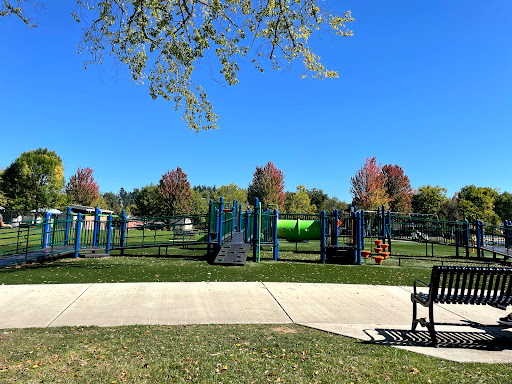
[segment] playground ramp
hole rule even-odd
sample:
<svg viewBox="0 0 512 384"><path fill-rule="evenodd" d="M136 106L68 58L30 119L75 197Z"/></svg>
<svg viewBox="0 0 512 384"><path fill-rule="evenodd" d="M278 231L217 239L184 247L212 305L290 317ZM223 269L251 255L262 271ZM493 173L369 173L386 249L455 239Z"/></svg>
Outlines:
<svg viewBox="0 0 512 384"><path fill-rule="evenodd" d="M245 232L235 232L231 237L230 241L225 243L221 246L214 259L213 264L218 265L237 265L241 266L245 265L250 248L250 244L244 242Z"/></svg>

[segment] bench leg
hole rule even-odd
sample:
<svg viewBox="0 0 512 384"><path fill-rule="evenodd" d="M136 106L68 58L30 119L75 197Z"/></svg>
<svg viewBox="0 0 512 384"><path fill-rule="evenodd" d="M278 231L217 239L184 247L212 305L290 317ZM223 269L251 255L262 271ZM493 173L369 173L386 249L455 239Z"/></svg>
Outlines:
<svg viewBox="0 0 512 384"><path fill-rule="evenodd" d="M437 343L437 339L436 335L434 317L434 303L431 303L429 307L429 323L428 328L430 333L432 344L432 346L437 348L438 347Z"/></svg>
<svg viewBox="0 0 512 384"><path fill-rule="evenodd" d="M417 316L417 303L415 302L413 302L413 309L412 320L412 324L411 331L414 332L415 332L418 323Z"/></svg>

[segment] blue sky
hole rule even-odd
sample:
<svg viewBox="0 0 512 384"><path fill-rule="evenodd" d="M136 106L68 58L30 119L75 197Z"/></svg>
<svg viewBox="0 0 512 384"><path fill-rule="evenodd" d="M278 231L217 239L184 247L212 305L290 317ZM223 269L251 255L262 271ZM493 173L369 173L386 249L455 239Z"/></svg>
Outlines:
<svg viewBox="0 0 512 384"><path fill-rule="evenodd" d="M203 62L197 76L215 107L221 129L196 133L188 129L170 103L150 98L146 85L133 85L127 72L107 64L103 67L84 69L84 56L76 53L81 31L70 15L75 4L60 0L45 3L46 9L33 16L39 28L30 29L14 18L0 20L0 70L3 75L0 87L0 167L6 168L22 152L40 147L47 147L57 152L63 160L67 179L80 167L91 167L102 192L130 189L157 182L163 173L180 165L188 175L191 184L219 185L234 183L247 188L256 166L271 161L285 173L286 189L292 191L300 184L321 189L349 202L350 177L360 168L366 157L376 156L381 164L399 164L410 178L413 188L429 184L446 187L450 196L468 183L512 192L512 174L510 159L512 130L512 3L504 0L482 1L326 1L325 7L352 11L354 36L349 38L334 38L324 33L310 41L326 67L340 71L340 78L333 80L300 79L302 63L296 63L289 71L260 73L252 68L249 58L241 63L240 84L224 87L209 79L208 62Z"/></svg>

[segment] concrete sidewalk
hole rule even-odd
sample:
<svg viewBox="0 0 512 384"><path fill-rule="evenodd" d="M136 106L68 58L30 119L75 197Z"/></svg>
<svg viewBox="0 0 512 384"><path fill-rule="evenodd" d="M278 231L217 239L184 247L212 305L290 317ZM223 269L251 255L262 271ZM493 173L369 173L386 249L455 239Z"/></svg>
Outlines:
<svg viewBox="0 0 512 384"><path fill-rule="evenodd" d="M0 328L54 327L63 326L109 326L151 324L171 325L184 324L281 324L294 323L374 343L391 346L450 360L465 362L512 363L512 332L505 328L497 326L496 320L506 312L488 306L438 305L435 312L436 323L445 323L437 326L440 348L425 347L425 343L430 339L424 327L415 333L410 332L412 305L410 301L411 287L334 284L228 282L196 282L192 283L134 283L43 285L0 285ZM427 310L421 307L418 314L427 316Z"/></svg>

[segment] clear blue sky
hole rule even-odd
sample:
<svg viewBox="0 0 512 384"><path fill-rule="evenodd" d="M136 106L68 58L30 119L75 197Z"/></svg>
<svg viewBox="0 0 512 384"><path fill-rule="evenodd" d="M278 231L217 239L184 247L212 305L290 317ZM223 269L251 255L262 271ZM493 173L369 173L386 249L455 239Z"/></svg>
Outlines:
<svg viewBox="0 0 512 384"><path fill-rule="evenodd" d="M46 1L46 10L32 15L39 27L31 30L14 18L0 20L1 83L0 88L0 167L6 168L22 152L40 147L47 147L57 152L64 161L66 179L80 167L91 167L102 192L128 190L157 182L165 171L181 166L188 174L191 184L221 185L233 183L247 188L256 166L271 161L285 173L286 190L294 190L297 185L320 188L329 194L350 202L349 182L366 157L375 156L381 164L399 164L410 178L413 188L428 184L446 187L450 196L468 183L512 192L511 148L512 136L512 3L506 0L480 1L469 0L435 1L353 1L327 0L326 7L353 11L353 37L341 39L322 34L310 41L326 66L340 71L340 78L335 80L300 79L302 63L296 63L290 71L260 73L252 68L249 58L241 65L240 84L225 88L208 79L207 68L198 76L219 116L220 130L196 133L189 130L171 104L162 100L152 101L145 85L134 85L126 72L111 67L83 69L84 56L77 54L76 47L81 35L80 27L71 17L74 1Z"/></svg>

